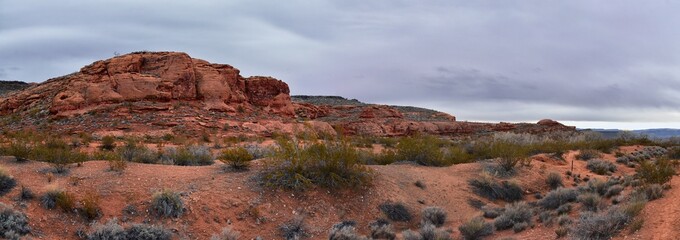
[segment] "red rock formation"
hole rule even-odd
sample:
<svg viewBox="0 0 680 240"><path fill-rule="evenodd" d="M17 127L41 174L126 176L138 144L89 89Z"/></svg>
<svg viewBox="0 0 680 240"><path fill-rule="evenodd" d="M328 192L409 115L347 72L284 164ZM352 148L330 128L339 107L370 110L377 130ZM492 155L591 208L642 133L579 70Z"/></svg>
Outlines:
<svg viewBox="0 0 680 240"><path fill-rule="evenodd" d="M84 67L77 73L55 79L12 95L0 101L0 113L13 112L38 100L49 99L49 110L52 114L68 116L88 107L112 103L146 101L164 102L177 100L201 102L204 109L231 112L235 112L240 108L245 110L260 107L269 112L287 116L294 116L294 110L286 83L269 77L255 77L245 78L239 75L239 70L229 65L209 63L203 60L190 58L186 53L170 52L144 52L129 54L94 63Z"/></svg>

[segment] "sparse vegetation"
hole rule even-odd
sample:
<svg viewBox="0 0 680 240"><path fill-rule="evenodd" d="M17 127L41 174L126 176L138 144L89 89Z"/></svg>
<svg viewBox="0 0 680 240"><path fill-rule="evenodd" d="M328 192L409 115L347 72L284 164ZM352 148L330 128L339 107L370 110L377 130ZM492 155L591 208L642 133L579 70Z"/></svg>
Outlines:
<svg viewBox="0 0 680 240"><path fill-rule="evenodd" d="M400 203L384 203L379 206L379 208L388 218L389 219L393 221L397 221L406 222L411 220L412 219L412 215L409 210L404 204Z"/></svg>
<svg viewBox="0 0 680 240"><path fill-rule="evenodd" d="M166 154L170 162L175 165L186 166L193 166L210 165L214 163L212 154L207 146L199 145L191 145L189 146L184 146L176 148L172 148L166 149Z"/></svg>
<svg viewBox="0 0 680 240"><path fill-rule="evenodd" d="M14 156L17 162L24 162L28 160L30 158L31 154L32 147L27 142L23 141L14 141L9 144L9 146L0 148L0 153L11 156Z"/></svg>
<svg viewBox="0 0 680 240"><path fill-rule="evenodd" d="M452 240L449 233L446 231L439 229L435 226L431 224L424 224L420 229L419 233L421 237L422 240Z"/></svg>
<svg viewBox="0 0 680 240"><path fill-rule="evenodd" d="M600 207L601 202L601 198L598 194L594 193L584 193L578 197L578 202L580 202L581 203L583 207L581 208L587 211L591 211L596 212Z"/></svg>
<svg viewBox="0 0 680 240"><path fill-rule="evenodd" d="M184 212L184 204L179 194L168 189L158 192L153 195L151 205L151 212L160 217L177 217L181 216Z"/></svg>
<svg viewBox="0 0 680 240"><path fill-rule="evenodd" d="M369 184L372 179L369 169L359 163L358 158L358 154L354 147L345 141L337 141L324 143L320 142L309 145L302 145L286 139L280 139L278 142L279 147L274 155L275 163L268 168L262 176L263 183L267 186L295 190L303 190L313 185L329 188L358 187Z"/></svg>
<svg viewBox="0 0 680 240"><path fill-rule="evenodd" d="M115 138L112 136L103 136L101 140L101 144L100 148L103 150L112 151L116 148Z"/></svg>
<svg viewBox="0 0 680 240"><path fill-rule="evenodd" d="M447 213L440 207L427 207L422 210L422 225L431 224L437 227L441 227L446 221L447 217Z"/></svg>
<svg viewBox="0 0 680 240"><path fill-rule="evenodd" d="M563 205L567 203L576 201L578 196L578 192L576 190L568 188L558 188L548 193L545 197L538 201L538 205L544 208L549 209L556 209Z"/></svg>
<svg viewBox="0 0 680 240"><path fill-rule="evenodd" d="M343 221L343 222L336 224L330 229L329 234L329 240L369 240L364 236L359 235L356 230L356 221Z"/></svg>
<svg viewBox="0 0 680 240"><path fill-rule="evenodd" d="M133 224L129 227L125 229L117 223L116 219L114 219L103 225L95 225L92 232L86 236L88 240L120 240L124 239L157 240L171 240L172 235L171 231L162 227L158 226L143 224Z"/></svg>
<svg viewBox="0 0 680 240"><path fill-rule="evenodd" d="M227 228L223 228L221 232L218 234L213 235L211 236L211 240L238 240L240 237L241 233L232 229L231 227L225 227Z"/></svg>
<svg viewBox="0 0 680 240"><path fill-rule="evenodd" d="M235 148L230 148L223 150L219 158L223 162L229 166L232 170L237 171L243 171L248 169L250 165L250 161L254 159L253 155L248 152L249 151L242 147L237 147Z"/></svg>
<svg viewBox="0 0 680 240"><path fill-rule="evenodd" d="M304 238L309 236L308 232L307 227L304 222L304 218L300 217L297 217L279 226L279 230L283 238L287 240L295 240Z"/></svg>
<svg viewBox="0 0 680 240"><path fill-rule="evenodd" d="M673 165L671 161L665 158L660 158L655 161L644 161L640 163L640 166L637 170L637 177L645 183L650 184L663 184L671 180L672 176L676 173Z"/></svg>
<svg viewBox="0 0 680 240"><path fill-rule="evenodd" d="M617 168L616 165L608 161L600 159L591 159L587 161L586 169L587 168L594 173L601 175L608 175L614 172L616 172Z"/></svg>
<svg viewBox="0 0 680 240"><path fill-rule="evenodd" d="M661 185L657 184L653 184L649 185L646 185L636 191L641 191L648 200L655 200L660 198L663 197L663 188Z"/></svg>
<svg viewBox="0 0 680 240"><path fill-rule="evenodd" d="M493 227L491 223L487 223L482 217L475 217L462 225L458 228L461 234L465 240L476 240L481 239L486 236L493 234Z"/></svg>
<svg viewBox="0 0 680 240"><path fill-rule="evenodd" d="M583 149L585 150L581 150L576 156L576 158L581 160L585 160L585 161L601 157L602 156L600 152L596 150L592 149Z"/></svg>
<svg viewBox="0 0 680 240"><path fill-rule="evenodd" d="M3 196L11 191L16 185L16 181L13 177L9 175L9 173L4 167L0 166L0 196Z"/></svg>
<svg viewBox="0 0 680 240"><path fill-rule="evenodd" d="M28 218L24 213L17 211L13 209L9 206L5 204L0 202L0 237L8 239L20 239L24 235L28 234L31 230L28 223Z"/></svg>
<svg viewBox="0 0 680 240"><path fill-rule="evenodd" d="M517 202L506 206L505 210L499 217L494 220L494 225L497 230L502 230L512 228L516 225L521 224L530 224L533 213L530 206L525 202ZM524 230L525 227L520 226L518 229Z"/></svg>
<svg viewBox="0 0 680 240"><path fill-rule="evenodd" d="M43 206L48 209L52 209L57 208L61 209L66 212L70 212L74 208L75 204L74 198L68 193L60 189L51 189L46 192L41 198L41 202Z"/></svg>
<svg viewBox="0 0 680 240"><path fill-rule="evenodd" d="M491 176L487 174L483 174L478 177L471 179L468 182L473 189L475 193L483 197L493 200L499 199L504 200L510 202L517 201L523 199L523 190L519 184L513 181L503 181L499 183Z"/></svg>
<svg viewBox="0 0 680 240"><path fill-rule="evenodd" d="M557 172L550 172L547 177L546 180L546 184L552 189L556 189L559 187L564 187L563 182L561 174Z"/></svg>
<svg viewBox="0 0 680 240"><path fill-rule="evenodd" d="M396 233L393 226L386 220L384 219L379 219L369 224L369 227L371 231L371 237L375 239L383 239L394 240L396 237Z"/></svg>
<svg viewBox="0 0 680 240"><path fill-rule="evenodd" d="M80 201L82 206L80 210L79 208L81 214L86 220L91 221L97 219L101 214L101 209L99 205L100 200L98 195L92 192L90 192L86 194L84 198Z"/></svg>

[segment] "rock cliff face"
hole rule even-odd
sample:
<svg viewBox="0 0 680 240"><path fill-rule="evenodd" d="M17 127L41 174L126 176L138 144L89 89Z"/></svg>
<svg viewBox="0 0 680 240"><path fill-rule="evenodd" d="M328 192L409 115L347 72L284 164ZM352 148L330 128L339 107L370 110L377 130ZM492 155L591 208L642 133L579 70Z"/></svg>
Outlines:
<svg viewBox="0 0 680 240"><path fill-rule="evenodd" d="M310 131L326 134L335 134L334 128L343 130L345 134L383 136L398 136L416 133L455 135L475 134L496 131L536 132L574 130L552 120L543 120L537 124L481 123L458 122L455 117L445 113L422 108L368 104L335 96L295 96L292 100L287 83L271 77L242 77L237 69L229 65L210 63L179 52L137 52L93 63L72 74L52 79L0 96L0 125L5 129L39 128L59 132L105 132L118 131L148 135L173 133L196 136L201 133L220 131L223 136L240 134L267 136L276 133L292 133L302 131Z"/></svg>
<svg viewBox="0 0 680 240"><path fill-rule="evenodd" d="M221 64L213 64L199 59L195 59L184 53L170 52L139 52L116 57L102 61L98 61L82 68L79 72L51 80L32 88L11 95L0 101L0 113L9 113L35 105L39 101L47 101L50 113L61 116L70 116L78 113L82 110L113 103L147 101L163 102L176 101L199 101L203 109L227 112L245 111L260 107L271 113L293 117L294 109L290 100L288 87L286 83L270 77L255 77L245 78L239 75L239 70L229 65Z"/></svg>

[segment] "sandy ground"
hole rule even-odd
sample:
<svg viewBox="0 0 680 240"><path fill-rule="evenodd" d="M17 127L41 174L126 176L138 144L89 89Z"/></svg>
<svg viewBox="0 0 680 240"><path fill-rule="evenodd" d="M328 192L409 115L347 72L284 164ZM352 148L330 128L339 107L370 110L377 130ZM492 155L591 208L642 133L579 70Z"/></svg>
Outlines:
<svg viewBox="0 0 680 240"><path fill-rule="evenodd" d="M249 172L223 172L221 162L208 166L193 167L158 165L130 163L122 174L108 171L108 163L104 161L87 161L80 167L73 166L66 176L55 175L53 181L49 182L44 170L49 168L48 164L39 162L15 163L12 157L0 157L0 163L18 180L18 186L26 186L40 196L49 188L62 188L75 195L78 200L90 192L100 196L103 216L95 222L105 222L114 217L125 224L143 222L161 225L173 230L176 239L207 239L228 225L242 233L243 239L252 239L258 236L268 239L279 239L278 226L298 216L303 216L312 234L311 239L326 239L330 226L343 220L356 220L361 233L368 234L368 224L378 218L384 217L377 206L387 201L404 203L416 216L411 222L395 224L398 232L408 228L414 229L419 226L420 210L426 206L439 206L447 210L449 218L443 228L452 230L452 236L458 236L457 226L471 218L482 214L467 203L470 198L481 200L489 204L504 206L502 201L491 202L477 196L468 188L467 180L481 173L482 165L478 163L456 165L449 167L429 167L400 164L384 166L371 166L375 179L373 186L351 191L335 191L323 189L315 189L302 193L264 189L256 184L255 176L264 166L264 160L255 160ZM75 232L80 229L89 231L93 222L88 222L75 213L65 213L59 210L45 210L36 199L22 203L16 199L21 187L17 187L0 200L28 214L33 231L30 236L42 239L76 239ZM628 236L626 231L621 232L620 239L680 239L680 195L677 176L671 183L675 187L668 191L663 199L650 202L644 211L645 224L640 232ZM536 156L530 167L521 168L516 178L526 189L527 201L533 201L533 193L549 191L545 183L545 176L552 171L564 173L572 168L570 164L577 152L570 152L565 155L566 162L556 161L543 156ZM152 193L162 189L170 189L181 193L186 206L185 215L175 219L160 219L148 213ZM535 227L515 235L511 230L498 232L488 239L511 237L517 239L555 239L554 228L547 228L538 223ZM575 160L574 173L598 178L585 169L585 161ZM618 164L619 169L615 176L634 174L634 170ZM130 205L135 206L139 213L133 215L123 214L123 209ZM421 181L427 186L423 189L414 186L415 181ZM613 155L605 155L605 160L614 161ZM565 179L565 185L571 186L571 180Z"/></svg>

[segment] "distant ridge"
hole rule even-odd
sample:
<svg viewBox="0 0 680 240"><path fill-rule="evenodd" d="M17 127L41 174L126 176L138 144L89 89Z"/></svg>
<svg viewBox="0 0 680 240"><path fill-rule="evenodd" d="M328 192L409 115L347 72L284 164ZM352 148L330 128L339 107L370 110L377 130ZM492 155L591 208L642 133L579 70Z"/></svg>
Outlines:
<svg viewBox="0 0 680 240"><path fill-rule="evenodd" d="M640 135L644 135L652 138L656 138L665 139L673 137L680 137L680 129L664 128L658 128L654 129L631 130L629 131L617 129L588 129L590 130L601 133L606 137L614 137L618 136L621 132L629 132Z"/></svg>
<svg viewBox="0 0 680 240"><path fill-rule="evenodd" d="M17 81L0 80L0 95L2 95L9 92L19 90L26 88L32 84L30 84L25 82Z"/></svg>

